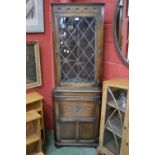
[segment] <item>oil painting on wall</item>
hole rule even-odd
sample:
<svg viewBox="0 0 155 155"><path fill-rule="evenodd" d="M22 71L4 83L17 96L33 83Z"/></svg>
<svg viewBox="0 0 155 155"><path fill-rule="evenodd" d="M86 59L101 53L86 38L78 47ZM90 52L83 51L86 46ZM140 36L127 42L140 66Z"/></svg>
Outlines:
<svg viewBox="0 0 155 155"><path fill-rule="evenodd" d="M42 84L41 79L41 75L40 62L39 47L39 43L37 42L27 42L26 45L26 86L27 88L31 88L39 86Z"/></svg>

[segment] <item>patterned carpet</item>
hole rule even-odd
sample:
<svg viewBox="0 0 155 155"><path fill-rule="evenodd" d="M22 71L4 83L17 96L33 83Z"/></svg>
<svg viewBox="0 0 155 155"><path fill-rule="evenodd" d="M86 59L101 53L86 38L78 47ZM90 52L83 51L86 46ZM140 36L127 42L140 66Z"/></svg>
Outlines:
<svg viewBox="0 0 155 155"><path fill-rule="evenodd" d="M55 132L51 131L49 132L48 132L46 140L45 151L45 155L97 155L96 149L93 147L66 147L56 148L54 144L54 133Z"/></svg>

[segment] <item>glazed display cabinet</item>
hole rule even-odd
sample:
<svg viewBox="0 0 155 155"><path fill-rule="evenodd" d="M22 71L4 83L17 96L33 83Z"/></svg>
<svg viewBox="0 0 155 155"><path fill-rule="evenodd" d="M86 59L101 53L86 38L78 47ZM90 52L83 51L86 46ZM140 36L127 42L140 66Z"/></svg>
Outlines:
<svg viewBox="0 0 155 155"><path fill-rule="evenodd" d="M129 112L128 91L128 79L124 78L119 78L121 79L116 79L105 81L103 84L103 96L104 100L102 102L101 117L100 126L99 145L97 149L99 155L128 155L129 153L129 135L128 131L129 127Z"/></svg>
<svg viewBox="0 0 155 155"><path fill-rule="evenodd" d="M101 97L101 73L102 69L101 66L102 56L103 30L103 26L104 4L82 3L66 3L64 4L52 4L53 25L54 47L55 73L55 89L52 91L55 121L55 137L56 145L60 146L65 145L97 146L98 141L98 133L100 109Z"/></svg>

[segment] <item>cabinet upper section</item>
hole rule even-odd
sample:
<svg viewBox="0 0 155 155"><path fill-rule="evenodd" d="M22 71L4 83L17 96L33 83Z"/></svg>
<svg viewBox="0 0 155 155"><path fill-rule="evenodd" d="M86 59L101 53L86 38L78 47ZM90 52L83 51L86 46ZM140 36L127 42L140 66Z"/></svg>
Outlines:
<svg viewBox="0 0 155 155"><path fill-rule="evenodd" d="M55 4L53 6L53 22L54 42L55 48L54 46L55 60L55 75L56 86L70 87L73 86L75 87L98 86L100 82L100 73L102 54L103 32L103 19L104 5L98 4L90 4L70 3L65 5Z"/></svg>

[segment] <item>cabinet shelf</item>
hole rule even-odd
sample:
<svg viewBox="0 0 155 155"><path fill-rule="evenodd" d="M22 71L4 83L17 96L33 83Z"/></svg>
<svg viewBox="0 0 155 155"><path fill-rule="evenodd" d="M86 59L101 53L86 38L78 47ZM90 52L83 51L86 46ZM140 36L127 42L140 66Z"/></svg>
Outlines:
<svg viewBox="0 0 155 155"><path fill-rule="evenodd" d="M125 108L123 108L121 103L119 99L116 99L116 101L118 104L117 103L118 107L117 108L114 102L114 100L109 100L107 103L108 105L116 109L120 108L119 109L120 111L124 113L125 113Z"/></svg>
<svg viewBox="0 0 155 155"><path fill-rule="evenodd" d="M36 120L41 118L41 116L34 110L27 112L26 115L26 123Z"/></svg>
<svg viewBox="0 0 155 155"><path fill-rule="evenodd" d="M117 150L116 144L113 136L111 132L110 134L110 132L105 130L105 137L104 146L109 150L115 154L113 155L119 155L119 150ZM121 143L120 141L116 141L118 142L118 149L119 147L120 149Z"/></svg>
<svg viewBox="0 0 155 155"><path fill-rule="evenodd" d="M40 137L38 135L34 134L35 135L32 135L26 138L26 145L28 145L40 140Z"/></svg>
<svg viewBox="0 0 155 155"><path fill-rule="evenodd" d="M118 117L113 117L110 121L111 125L111 127L109 123L107 123L106 129L110 131L110 132L114 132L114 134L118 136L120 138L122 138L122 127L120 121ZM112 125L112 130L111 128Z"/></svg>
<svg viewBox="0 0 155 155"><path fill-rule="evenodd" d="M34 110L34 109L38 112L40 112L42 110L41 106L41 102L39 101L34 101L36 102L27 103L26 106L26 111Z"/></svg>

